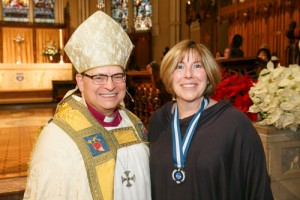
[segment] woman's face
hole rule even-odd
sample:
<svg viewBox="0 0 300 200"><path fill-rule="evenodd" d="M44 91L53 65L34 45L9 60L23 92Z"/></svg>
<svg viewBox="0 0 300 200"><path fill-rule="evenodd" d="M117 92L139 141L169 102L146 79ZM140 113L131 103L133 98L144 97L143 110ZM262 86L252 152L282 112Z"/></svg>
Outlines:
<svg viewBox="0 0 300 200"><path fill-rule="evenodd" d="M263 60L268 61L268 60L267 56L265 52L261 51L258 56L260 58Z"/></svg>
<svg viewBox="0 0 300 200"><path fill-rule="evenodd" d="M229 58L230 50L229 48L225 48L224 53L224 58L228 59Z"/></svg>
<svg viewBox="0 0 300 200"><path fill-rule="evenodd" d="M193 51L189 51L184 57L182 61L177 65L173 73L172 80L172 86L173 90L176 95L176 98L178 102L182 101L187 102L195 102L202 101L203 95L205 91L208 84L208 79L207 74L203 66L197 53L193 53Z"/></svg>
<svg viewBox="0 0 300 200"><path fill-rule="evenodd" d="M112 81L112 77L108 77L106 82L100 85L94 84L92 79L86 76L81 75L77 74L76 78L78 86L85 99L86 102L98 111L105 115L110 116L118 106L124 98L126 94L126 82L119 83L115 83ZM122 68L118 66L104 66L106 67L101 67L90 70L84 73L89 76L100 75L104 75L111 76L115 74L124 73Z"/></svg>

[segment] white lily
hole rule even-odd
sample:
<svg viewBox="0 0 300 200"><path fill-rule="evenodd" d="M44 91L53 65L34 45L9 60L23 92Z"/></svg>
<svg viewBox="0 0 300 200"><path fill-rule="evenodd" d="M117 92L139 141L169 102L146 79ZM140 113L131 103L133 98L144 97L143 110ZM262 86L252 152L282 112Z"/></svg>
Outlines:
<svg viewBox="0 0 300 200"><path fill-rule="evenodd" d="M258 122L258 124L265 125L272 125L278 128L289 128L294 131L296 131L300 124L300 65L291 65L287 68L279 65L276 69L271 63L268 63L267 68L263 69L260 73L257 83L250 88L249 95L253 103L253 105L249 107L249 112L261 114L262 120Z"/></svg>

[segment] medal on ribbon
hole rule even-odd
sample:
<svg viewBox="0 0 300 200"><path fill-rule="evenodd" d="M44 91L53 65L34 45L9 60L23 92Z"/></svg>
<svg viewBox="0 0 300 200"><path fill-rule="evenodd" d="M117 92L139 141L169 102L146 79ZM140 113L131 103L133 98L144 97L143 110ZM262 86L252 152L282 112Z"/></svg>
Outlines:
<svg viewBox="0 0 300 200"><path fill-rule="evenodd" d="M181 134L179 122L179 115L177 105L175 108L172 118L171 126L172 130L172 134L173 154L173 160L175 168L172 173L172 179L178 184L184 182L185 178L184 166L186 157L188 150L189 147L194 134L196 126L199 120L201 114L205 107L209 104L209 100L204 98L201 104L201 106L199 110L194 116L191 121L188 127L185 135L183 139L181 138Z"/></svg>
<svg viewBox="0 0 300 200"><path fill-rule="evenodd" d="M184 183L185 177L185 173L182 169L178 168L179 169L174 169L172 173L172 179L178 184L182 183L183 181Z"/></svg>

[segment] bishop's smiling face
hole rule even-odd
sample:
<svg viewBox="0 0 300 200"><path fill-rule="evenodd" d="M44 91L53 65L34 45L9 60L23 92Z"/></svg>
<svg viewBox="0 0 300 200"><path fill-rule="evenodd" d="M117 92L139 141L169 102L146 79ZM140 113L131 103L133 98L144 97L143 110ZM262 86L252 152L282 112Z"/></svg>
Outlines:
<svg viewBox="0 0 300 200"><path fill-rule="evenodd" d="M86 76L78 74L76 77L77 83L80 90L85 99L86 102L98 111L107 116L110 116L122 101L126 94L126 82L116 83L112 82L112 77L108 77L106 82L102 84L98 85L93 83L93 80L89 77L96 75L104 75L111 76L117 74L124 73L123 69L118 66L105 66L103 67L95 68L85 72Z"/></svg>
<svg viewBox="0 0 300 200"><path fill-rule="evenodd" d="M201 102L208 83L208 79L207 74L201 62L201 59L195 51L191 50L183 57L182 61L178 63L173 73L172 80L172 87L176 95L177 101L192 102Z"/></svg>

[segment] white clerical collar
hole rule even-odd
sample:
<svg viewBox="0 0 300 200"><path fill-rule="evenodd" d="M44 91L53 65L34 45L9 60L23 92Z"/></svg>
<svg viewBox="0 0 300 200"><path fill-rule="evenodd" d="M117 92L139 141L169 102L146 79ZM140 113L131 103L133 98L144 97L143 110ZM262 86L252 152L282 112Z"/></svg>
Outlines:
<svg viewBox="0 0 300 200"><path fill-rule="evenodd" d="M103 121L107 123L108 123L112 122L115 118L116 117L111 117L105 116L104 120Z"/></svg>

